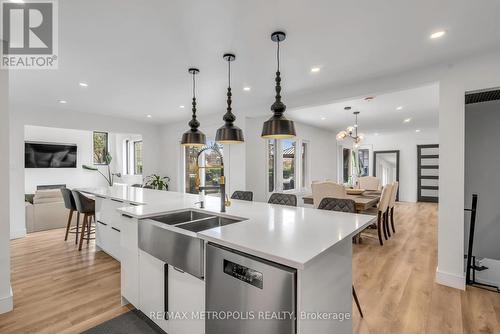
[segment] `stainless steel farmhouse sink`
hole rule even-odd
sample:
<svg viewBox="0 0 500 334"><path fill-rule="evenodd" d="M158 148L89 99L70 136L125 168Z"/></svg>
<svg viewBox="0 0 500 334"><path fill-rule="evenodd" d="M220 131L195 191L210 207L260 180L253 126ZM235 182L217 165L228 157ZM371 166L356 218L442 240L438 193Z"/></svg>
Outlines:
<svg viewBox="0 0 500 334"><path fill-rule="evenodd" d="M153 223L147 220L143 221L139 224L139 248L157 258L181 270L200 278L204 278L204 241L189 233L184 233L161 227L163 223L181 229L191 232L198 232L212 228L224 226L243 221L245 218L228 217L210 213L190 209L166 214L148 219L160 224Z"/></svg>

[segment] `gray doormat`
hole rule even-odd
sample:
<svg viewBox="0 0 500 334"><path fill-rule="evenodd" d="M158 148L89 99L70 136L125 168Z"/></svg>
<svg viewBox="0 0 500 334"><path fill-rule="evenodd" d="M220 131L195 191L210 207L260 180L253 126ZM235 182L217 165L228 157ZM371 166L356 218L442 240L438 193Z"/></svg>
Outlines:
<svg viewBox="0 0 500 334"><path fill-rule="evenodd" d="M80 334L167 334L162 330L157 325L141 312L137 310L133 310L105 322Z"/></svg>

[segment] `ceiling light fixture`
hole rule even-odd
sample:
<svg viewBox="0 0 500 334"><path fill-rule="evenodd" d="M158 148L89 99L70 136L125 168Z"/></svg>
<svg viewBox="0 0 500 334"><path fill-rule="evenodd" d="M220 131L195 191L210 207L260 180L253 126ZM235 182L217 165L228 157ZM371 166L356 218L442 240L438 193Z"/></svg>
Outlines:
<svg viewBox="0 0 500 334"><path fill-rule="evenodd" d="M184 109L186 107L184 105L180 105L179 107L180 109Z"/></svg>
<svg viewBox="0 0 500 334"><path fill-rule="evenodd" d="M59 103L61 104L65 104L68 102L65 100L59 100Z"/></svg>
<svg viewBox="0 0 500 334"><path fill-rule="evenodd" d="M281 139L292 138L296 136L295 126L293 121L289 120L283 115L286 109L286 105L281 100L281 81L279 64L280 66L280 42L284 41L286 37L285 32L274 32L271 36L271 40L277 43L277 68L275 82L276 82L275 89L276 93L275 97L275 101L271 107L273 112L273 116L263 124L263 128L261 137L267 139Z"/></svg>
<svg viewBox="0 0 500 334"><path fill-rule="evenodd" d="M152 115L147 115L147 118L152 118Z"/></svg>
<svg viewBox="0 0 500 334"><path fill-rule="evenodd" d="M319 67L313 67L312 69L311 67L311 71L312 73L316 73L320 72L321 68Z"/></svg>
<svg viewBox="0 0 500 334"><path fill-rule="evenodd" d="M374 100L376 98L373 96L368 96L364 98L364 100L369 102L370 101Z"/></svg>
<svg viewBox="0 0 500 334"><path fill-rule="evenodd" d="M442 30L441 31L437 31L433 33L430 35L430 39L437 39L443 37L446 33L446 31Z"/></svg>
<svg viewBox="0 0 500 334"><path fill-rule="evenodd" d="M251 89L252 88L247 86L242 89L245 91L250 91Z"/></svg>
<svg viewBox="0 0 500 334"><path fill-rule="evenodd" d="M231 81L231 62L235 60L235 54L224 54L223 58L228 62L228 77L227 100L227 110L223 117L225 124L217 130L216 135L216 142L224 144L234 144L243 143L244 141L243 131L238 127L233 124L237 117L232 113L232 109L231 104L232 104Z"/></svg>
<svg viewBox="0 0 500 334"><path fill-rule="evenodd" d="M407 118L402 121L405 123L407 123L411 122L412 119L411 118Z"/></svg>
<svg viewBox="0 0 500 334"><path fill-rule="evenodd" d="M195 68L189 68L188 72L192 75L192 86L193 90L192 107L192 120L188 123L191 129L184 133L182 137L181 144L185 146L204 146L206 143L206 138L205 134L201 132L198 128L200 124L196 117L196 102L195 87L196 89L195 80L195 75L199 73L199 69Z"/></svg>
<svg viewBox="0 0 500 334"><path fill-rule="evenodd" d="M321 120L326 120L326 117L321 117Z"/></svg>
<svg viewBox="0 0 500 334"><path fill-rule="evenodd" d="M416 133L420 133L422 131L420 129L416 129L415 131Z"/></svg>
<svg viewBox="0 0 500 334"><path fill-rule="evenodd" d="M399 106L396 108L397 111L401 111L403 108L403 106Z"/></svg>
<svg viewBox="0 0 500 334"><path fill-rule="evenodd" d="M355 116L355 122L354 126L350 126L345 129L347 130L341 130L336 136L337 141L341 141L345 139L350 138L354 141L354 148L358 148L360 144L364 138L364 134L358 134L358 115L361 113L358 111L352 112ZM343 109L349 112L352 108L348 106Z"/></svg>
<svg viewBox="0 0 500 334"><path fill-rule="evenodd" d="M88 84L84 82L80 82L79 85L82 87L88 87Z"/></svg>

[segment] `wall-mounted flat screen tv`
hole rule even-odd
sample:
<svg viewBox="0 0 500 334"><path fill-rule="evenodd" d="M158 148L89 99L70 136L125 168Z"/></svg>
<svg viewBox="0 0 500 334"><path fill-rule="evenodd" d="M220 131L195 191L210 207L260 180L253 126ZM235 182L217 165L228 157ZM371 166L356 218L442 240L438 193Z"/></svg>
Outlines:
<svg viewBox="0 0 500 334"><path fill-rule="evenodd" d="M42 142L25 142L25 168L77 168L77 146L73 144L42 143Z"/></svg>

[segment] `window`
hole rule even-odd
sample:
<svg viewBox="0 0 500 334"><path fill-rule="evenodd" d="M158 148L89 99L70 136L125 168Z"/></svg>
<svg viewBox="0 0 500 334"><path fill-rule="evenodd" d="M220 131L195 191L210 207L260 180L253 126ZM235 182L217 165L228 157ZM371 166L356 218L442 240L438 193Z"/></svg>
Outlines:
<svg viewBox="0 0 500 334"><path fill-rule="evenodd" d="M276 140L268 140L268 189L269 193L270 193L274 192L275 182L276 182L275 178L276 166L275 152L276 146Z"/></svg>
<svg viewBox="0 0 500 334"><path fill-rule="evenodd" d="M296 165L295 161L296 153L296 142L291 140L282 140L282 175L283 189L284 191L289 190L294 190L296 181Z"/></svg>
<svg viewBox="0 0 500 334"><path fill-rule="evenodd" d="M136 141L133 143L134 149L134 174L137 175L141 175L143 171L143 166L142 147L143 149L142 141Z"/></svg>
<svg viewBox="0 0 500 334"><path fill-rule="evenodd" d="M308 149L308 145L310 145L306 142L302 142L301 159L301 185L302 189L310 188L309 187L309 177L308 158L308 153L309 155Z"/></svg>
<svg viewBox="0 0 500 334"><path fill-rule="evenodd" d="M343 181L344 183L348 183L349 182L350 174L350 160L351 150L346 148L344 148L343 151Z"/></svg>
<svg viewBox="0 0 500 334"><path fill-rule="evenodd" d="M360 172L360 176L368 176L369 174L369 150L367 149L360 149L358 150L359 168Z"/></svg>
<svg viewBox="0 0 500 334"><path fill-rule="evenodd" d="M200 183L208 187L218 187L222 170L220 158L213 150L209 150L202 153L199 160L199 167L205 167L200 170ZM198 155L202 148L198 147L185 147L185 192L194 194L199 192L196 188L196 178L197 174L196 165ZM206 194L220 193L220 189L215 188L205 190ZM207 145L210 146L215 143L212 141L207 141ZM223 154L223 146L219 144L219 148Z"/></svg>
<svg viewBox="0 0 500 334"><path fill-rule="evenodd" d="M93 160L94 164L106 164L106 162L105 158L108 152L108 133L104 132L93 132Z"/></svg>

